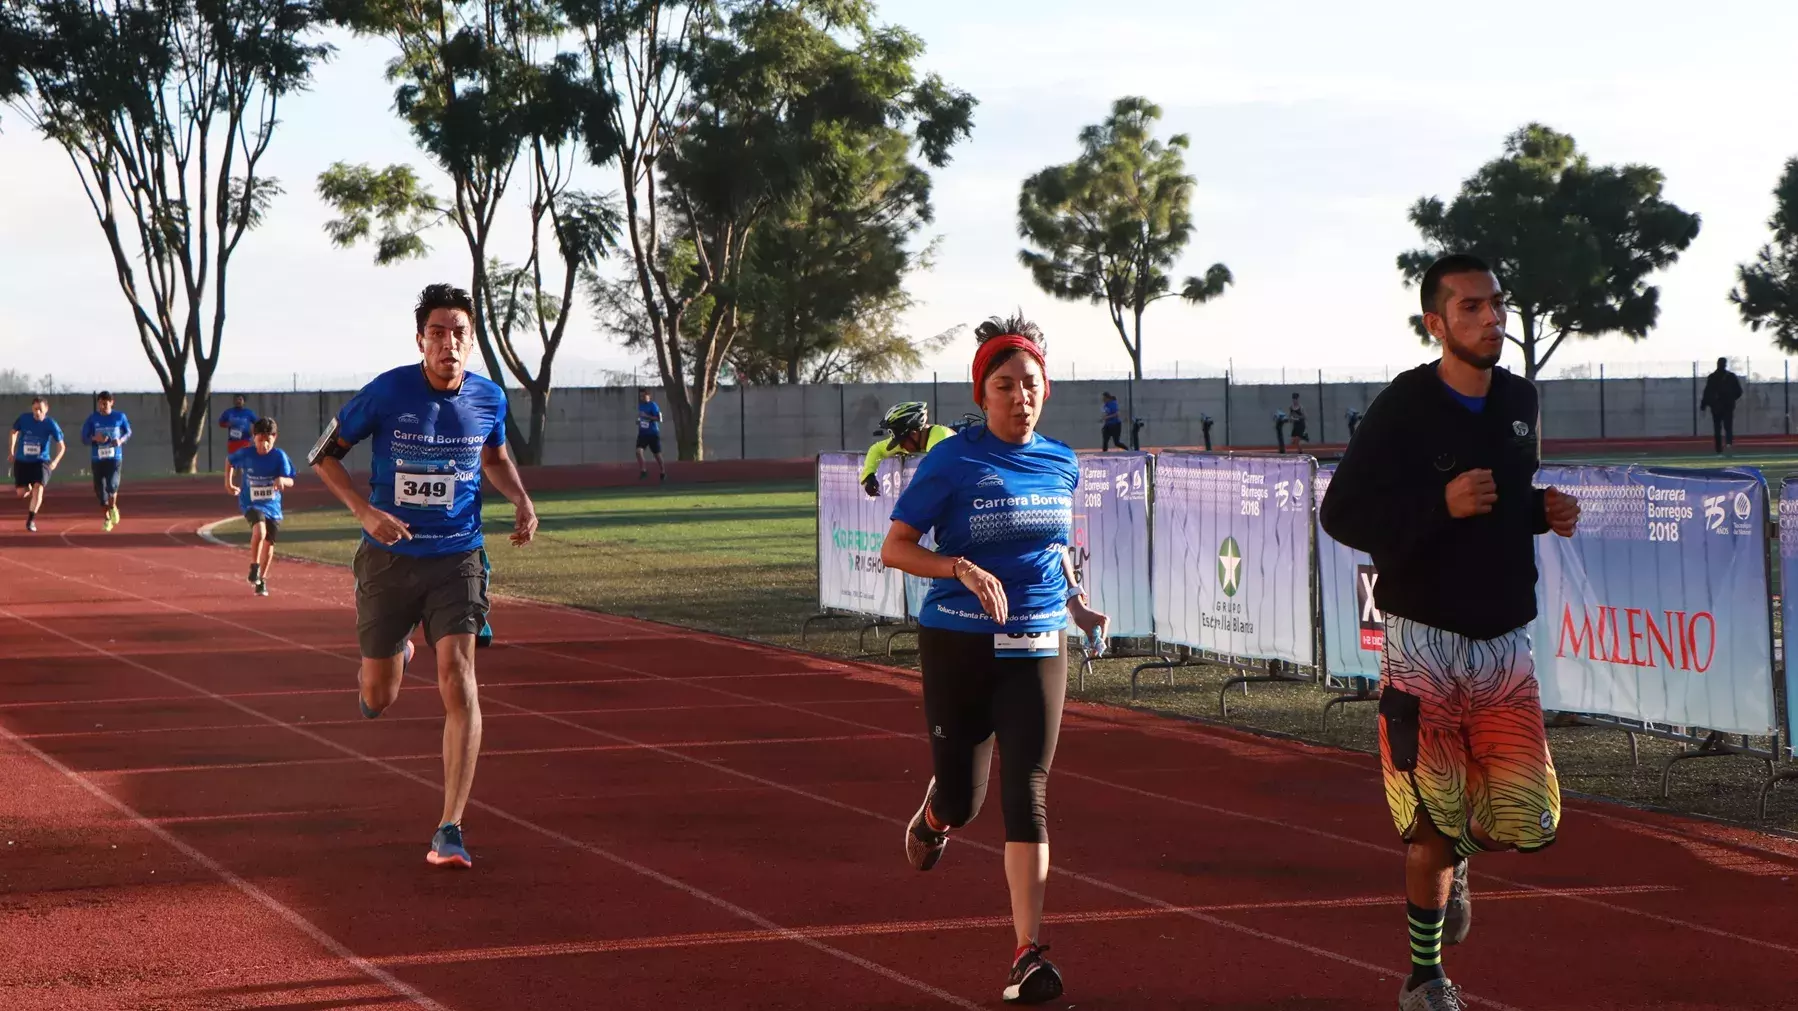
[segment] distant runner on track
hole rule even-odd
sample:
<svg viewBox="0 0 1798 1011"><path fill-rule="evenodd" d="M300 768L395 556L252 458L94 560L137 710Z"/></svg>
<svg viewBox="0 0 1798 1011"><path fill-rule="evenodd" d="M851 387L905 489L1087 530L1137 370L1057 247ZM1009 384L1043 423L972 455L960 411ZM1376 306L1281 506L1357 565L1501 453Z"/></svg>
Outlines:
<svg viewBox="0 0 1798 1011"><path fill-rule="evenodd" d="M286 451L275 448L279 428L274 418L261 418L252 424L252 444L228 457L225 479L226 488L236 495L245 520L250 525L252 561L247 579L258 596L268 596L267 578L275 556L275 545L283 517L282 491L293 486L296 472Z"/></svg>
<svg viewBox="0 0 1798 1011"><path fill-rule="evenodd" d="M233 406L222 412L218 420L218 427L227 430L227 456L231 455L250 446L253 438L253 427L258 417L255 411L248 408L246 398L242 393L233 397Z"/></svg>
<svg viewBox="0 0 1798 1011"><path fill-rule="evenodd" d="M1049 858L1045 789L1058 738L1067 684L1066 629L1070 622L1101 641L1109 619L1089 607L1074 582L1068 553L1078 464L1073 450L1034 431L1050 390L1040 330L1028 320L1016 318L981 323L972 373L975 397L987 420L941 441L922 460L894 509L881 557L888 567L933 580L918 620L924 708L935 773L903 839L908 862L917 870L930 870L943 854L950 832L971 822L984 801L995 742L1000 753L1001 801L1005 830L1004 864L1017 943L1002 999L1031 1005L1056 999L1064 991L1061 978L1040 940ZM934 530L938 551L920 545L923 533Z"/></svg>
<svg viewBox="0 0 1798 1011"><path fill-rule="evenodd" d="M1505 296L1495 272L1475 257L1451 254L1431 265L1420 283L1424 325L1443 348L1440 359L1399 375L1370 406L1330 483L1319 514L1324 531L1343 544L1369 553L1379 573L1374 602L1386 618L1379 707L1382 774L1391 818L1406 845L1405 876L1412 970L1399 995L1400 1011L1459 1011L1466 1006L1441 966L1441 948L1464 940L1471 923L1467 858L1476 853L1510 850L1533 853L1555 842L1561 810L1558 780L1548 747L1529 631L1536 614L1535 535L1574 536L1580 512L1576 498L1532 483L1540 462L1539 402L1534 384L1496 367L1507 339Z"/></svg>
<svg viewBox="0 0 1798 1011"><path fill-rule="evenodd" d="M9 437L9 459L18 496L27 502L26 531L37 531L35 520L44 500L48 481L66 451L66 444L62 429L49 415L49 403L45 397L33 397L29 412L20 415L13 424ZM54 455L51 450L52 442L55 446Z"/></svg>
<svg viewBox="0 0 1798 1011"><path fill-rule="evenodd" d="M475 678L475 649L489 606L481 524L483 475L516 507L512 544L529 544L539 522L505 442L506 396L500 385L464 370L473 349L473 304L466 291L441 283L425 288L415 309L416 341L423 361L386 372L366 385L332 420L309 455L310 464L331 491L356 515L365 533L354 562L360 652L359 705L364 717L376 718L397 699L411 651L410 632L420 623L437 656L437 678L446 716L443 750L445 793L441 819L426 857L432 865L468 867L473 863L463 841L462 821L480 749L482 725ZM372 437L372 471L366 496L358 492L342 461L354 445Z"/></svg>
<svg viewBox="0 0 1798 1011"><path fill-rule="evenodd" d="M102 508L102 527L110 532L121 520L118 503L125 444L133 434L126 413L114 409L114 399L109 392L103 391L96 396L96 410L82 423L81 438L91 449L90 464L95 494Z"/></svg>

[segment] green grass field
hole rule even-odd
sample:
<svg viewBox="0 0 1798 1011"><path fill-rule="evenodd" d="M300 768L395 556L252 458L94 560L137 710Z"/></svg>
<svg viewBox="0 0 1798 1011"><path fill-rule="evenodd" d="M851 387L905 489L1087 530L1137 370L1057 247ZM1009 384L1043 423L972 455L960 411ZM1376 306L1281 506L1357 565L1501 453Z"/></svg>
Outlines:
<svg viewBox="0 0 1798 1011"><path fill-rule="evenodd" d="M513 511L508 503L489 504L485 517L496 591L740 636L784 646L799 646L798 624L816 610L815 492L809 482L744 485L656 486L546 495L537 500L541 524L538 543L520 550L505 543ZM1641 765L1632 764L1625 735L1595 728L1554 728L1549 733L1565 789L1657 806L1661 762L1679 750L1676 744L1643 739ZM1230 723L1366 752L1377 749L1374 706L1362 704L1335 709L1327 729L1320 723L1323 704L1334 693L1305 684L1257 687L1231 696ZM1745 758L1680 763L1669 807L1752 824L1763 765ZM292 513L281 529L280 552L347 566L356 546L360 530L345 510ZM1181 669L1174 689L1148 678L1138 705L1175 716L1217 719L1220 684L1231 672L1213 666ZM1129 672L1142 659L1120 658L1098 662L1077 697L1127 706ZM804 648L845 656L858 656L854 622L813 629ZM1739 456L1726 463L1766 468L1770 482L1798 468L1798 454ZM1776 795L1772 825L1798 830L1798 784ZM891 661L879 636L868 636L876 660L914 667L913 638L903 636ZM1607 461L1714 467L1715 457ZM217 527L218 536L241 543L248 538L241 519Z"/></svg>

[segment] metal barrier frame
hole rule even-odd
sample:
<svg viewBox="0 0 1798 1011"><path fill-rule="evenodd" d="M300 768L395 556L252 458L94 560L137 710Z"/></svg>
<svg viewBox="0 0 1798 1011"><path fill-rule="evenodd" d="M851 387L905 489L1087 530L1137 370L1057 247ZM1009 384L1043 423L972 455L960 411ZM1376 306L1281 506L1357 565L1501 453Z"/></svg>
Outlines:
<svg viewBox="0 0 1798 1011"><path fill-rule="evenodd" d="M824 552L819 548L821 535L821 510L816 507L820 498L822 457L826 455L852 455L840 450L818 453L814 459L814 533L812 541L815 549L815 570L814 577L819 597L819 611L802 619L800 623L800 646L804 647L811 625L816 622L831 620L859 620L864 622L857 630L857 655L870 655L865 641L868 631L875 631L877 645L879 629L905 624L905 619L842 608L822 604ZM891 656L889 635L888 655Z"/></svg>

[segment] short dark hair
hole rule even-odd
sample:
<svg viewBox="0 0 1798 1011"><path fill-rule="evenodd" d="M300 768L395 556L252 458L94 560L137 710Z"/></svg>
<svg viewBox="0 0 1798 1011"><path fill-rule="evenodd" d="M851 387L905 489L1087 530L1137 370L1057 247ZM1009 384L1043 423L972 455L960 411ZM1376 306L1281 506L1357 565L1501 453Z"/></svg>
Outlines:
<svg viewBox="0 0 1798 1011"><path fill-rule="evenodd" d="M415 310L417 333L423 335L429 315L435 310L440 309L462 310L473 320L474 306L468 292L451 284L440 283L427 286L420 294Z"/></svg>
<svg viewBox="0 0 1798 1011"><path fill-rule="evenodd" d="M95 397L96 401L106 400L107 402L115 399L109 391L101 390Z"/></svg>
<svg viewBox="0 0 1798 1011"><path fill-rule="evenodd" d="M1479 257L1465 253L1451 253L1438 258L1425 272L1420 283L1420 305L1424 313L1441 313L1442 283L1446 277L1468 273L1495 273L1492 267Z"/></svg>
<svg viewBox="0 0 1798 1011"><path fill-rule="evenodd" d="M1115 399L1113 394L1110 392L1104 392L1101 396L1105 399Z"/></svg>
<svg viewBox="0 0 1798 1011"><path fill-rule="evenodd" d="M1720 356L1717 360L1717 367L1720 369L1727 369L1727 357Z"/></svg>
<svg viewBox="0 0 1798 1011"><path fill-rule="evenodd" d="M993 316L979 324L974 331L977 344L1005 335L1013 335L1025 338L1036 344L1039 350L1046 354L1046 341L1039 326L1025 317L1021 310L1008 317ZM1021 349L1011 348L997 355L988 365L988 376L1019 353ZM983 386L987 375L977 377L977 384Z"/></svg>
<svg viewBox="0 0 1798 1011"><path fill-rule="evenodd" d="M233 400L247 400L247 396L243 393L233 394Z"/></svg>
<svg viewBox="0 0 1798 1011"><path fill-rule="evenodd" d="M252 424L252 435L278 435L278 426L276 420L271 417L262 417Z"/></svg>
<svg viewBox="0 0 1798 1011"><path fill-rule="evenodd" d="M31 403L32 405L43 404L47 406L48 402L47 398L41 395L37 395L32 398Z"/></svg>

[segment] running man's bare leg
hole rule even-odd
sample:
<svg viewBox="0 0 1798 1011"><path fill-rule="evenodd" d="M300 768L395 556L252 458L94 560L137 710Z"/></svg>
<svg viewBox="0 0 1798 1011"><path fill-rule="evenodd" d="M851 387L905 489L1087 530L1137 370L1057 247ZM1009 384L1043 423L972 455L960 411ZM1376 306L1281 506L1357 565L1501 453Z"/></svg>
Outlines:
<svg viewBox="0 0 1798 1011"><path fill-rule="evenodd" d="M472 785L482 737L482 723L475 673L475 634L455 634L442 637L436 644L439 689L445 708L443 751L445 798L441 824L460 824Z"/></svg>
<svg viewBox="0 0 1798 1011"><path fill-rule="evenodd" d="M359 673L360 696L366 706L375 713L382 712L397 700L405 670L405 655L403 650L391 657L370 659L362 658Z"/></svg>
<svg viewBox="0 0 1798 1011"><path fill-rule="evenodd" d="M29 504L28 508L32 512L40 512L45 495L46 487L42 484L35 484L30 487Z"/></svg>
<svg viewBox="0 0 1798 1011"><path fill-rule="evenodd" d="M266 536L266 524L257 524L256 534L253 538L253 556L260 567L261 574L266 578L274 558L274 542Z"/></svg>
<svg viewBox="0 0 1798 1011"><path fill-rule="evenodd" d="M1423 909L1443 909L1448 903L1455 862L1452 841L1440 834L1428 817L1420 810L1417 826L1406 852L1406 895L1409 902Z"/></svg>
<svg viewBox="0 0 1798 1011"><path fill-rule="evenodd" d="M1009 888L1017 942L1019 948L1039 940L1049 866L1049 843L1007 842L1004 849L1004 865Z"/></svg>

